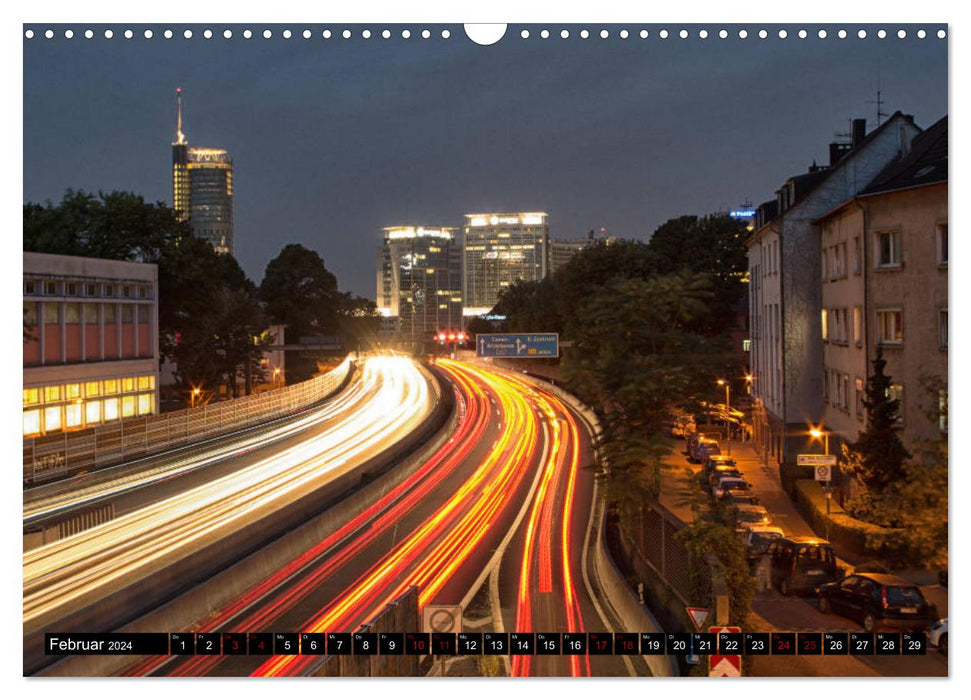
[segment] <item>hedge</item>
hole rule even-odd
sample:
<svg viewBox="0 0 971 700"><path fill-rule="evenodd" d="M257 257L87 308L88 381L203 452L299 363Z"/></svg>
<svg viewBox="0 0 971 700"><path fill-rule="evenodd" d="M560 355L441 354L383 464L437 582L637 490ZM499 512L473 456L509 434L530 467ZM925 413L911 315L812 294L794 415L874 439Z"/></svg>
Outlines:
<svg viewBox="0 0 971 700"><path fill-rule="evenodd" d="M880 526L853 518L834 500L830 502L830 514L826 513L826 495L819 483L813 480L801 479L796 482L796 501L817 533L826 533L826 521L829 520L829 540L856 553L891 557L894 553L894 529Z"/></svg>

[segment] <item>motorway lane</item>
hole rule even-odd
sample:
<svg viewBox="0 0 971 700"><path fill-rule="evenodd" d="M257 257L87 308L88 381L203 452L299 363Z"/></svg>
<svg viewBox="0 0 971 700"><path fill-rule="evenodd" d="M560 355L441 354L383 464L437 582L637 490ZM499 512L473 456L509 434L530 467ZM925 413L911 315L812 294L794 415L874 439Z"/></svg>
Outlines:
<svg viewBox="0 0 971 700"><path fill-rule="evenodd" d="M504 628L509 631L542 633L585 632L604 632L608 630L600 616L583 580L582 561L586 531L591 512L594 483L594 463L589 434L573 411L555 396L513 374L508 374L525 385L535 387L553 411L554 439L563 442L558 456L550 461L523 527L511 543L500 564L499 586ZM511 660L511 673L516 676L630 676L632 671L621 656L554 655L514 656Z"/></svg>
<svg viewBox="0 0 971 700"><path fill-rule="evenodd" d="M253 522L342 474L415 429L431 408L427 382L411 361L403 358L371 357L365 363L363 384L380 386L377 393L349 408L344 419L335 429L246 468L179 495L24 555L24 637L46 628L64 616L152 574L189 553L232 533L241 524Z"/></svg>
<svg viewBox="0 0 971 700"><path fill-rule="evenodd" d="M24 491L23 520L25 528L66 519L74 513L109 502L113 504L116 517L159 501L249 465L276 452L319 435L333 428L345 412L373 397L380 388L376 383L366 387L359 371L341 393L322 404L288 417L242 431L236 435L216 437L199 444L29 489Z"/></svg>
<svg viewBox="0 0 971 700"><path fill-rule="evenodd" d="M430 594L436 587L434 577L422 569L431 563L431 573L444 573L448 582L451 561L437 558L451 535L464 535L457 524L473 509L470 504L486 492L483 478L502 471L495 466L510 453L511 433L502 429L503 404L497 392L479 378L452 370L450 374L457 387L460 419L452 439L403 482L318 545L225 608L213 619L200 621L197 631L309 631L324 624L326 631L353 631L413 582L421 582ZM128 670L127 674L204 675L246 675L257 671L263 660L253 657L202 657L188 660L149 659ZM305 664L313 659L276 657L273 674L294 675L306 671ZM464 561L477 574L479 553L473 548ZM457 495L461 496L450 511L443 508Z"/></svg>

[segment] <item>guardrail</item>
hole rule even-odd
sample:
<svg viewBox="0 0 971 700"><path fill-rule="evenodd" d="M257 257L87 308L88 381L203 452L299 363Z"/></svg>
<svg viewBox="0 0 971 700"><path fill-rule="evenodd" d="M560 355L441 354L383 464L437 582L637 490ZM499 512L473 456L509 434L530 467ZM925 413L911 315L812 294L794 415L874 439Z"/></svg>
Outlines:
<svg viewBox="0 0 971 700"><path fill-rule="evenodd" d="M88 471L171 449L288 415L324 398L339 388L353 368L349 356L336 369L302 383L228 401L144 417L126 419L81 431L23 439L23 477L25 485L42 483L83 471Z"/></svg>

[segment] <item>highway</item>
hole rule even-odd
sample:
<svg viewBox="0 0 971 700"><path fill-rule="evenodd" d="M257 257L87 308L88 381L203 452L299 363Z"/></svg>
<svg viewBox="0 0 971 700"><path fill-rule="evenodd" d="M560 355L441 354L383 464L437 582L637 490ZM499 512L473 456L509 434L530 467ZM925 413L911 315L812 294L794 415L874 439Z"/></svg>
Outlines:
<svg viewBox="0 0 971 700"><path fill-rule="evenodd" d="M358 373L345 390L328 402L292 417L277 420L268 425L242 431L238 434L213 438L198 445L104 469L26 490L24 494L23 523L25 528L68 516L72 513L110 500L115 505L115 512L119 515L170 495L174 482L184 485L192 474L199 483L213 479L214 466L224 464L252 451L297 436L311 429L324 427L367 398L374 385L366 386ZM209 470L204 474L193 474L204 469Z"/></svg>
<svg viewBox="0 0 971 700"><path fill-rule="evenodd" d="M507 631L605 631L583 583L580 558L589 513L593 474L586 467L590 448L574 415L558 399L524 381L521 376L441 359L437 363L456 391L459 419L452 437L414 472L355 517L227 605L191 626L194 631L289 631L314 632L355 631L411 586L420 588L419 605L456 603L468 599L491 573L501 585L492 626ZM297 676L313 672L315 656L199 656L143 658L125 671L125 675L222 676ZM555 656L509 663L513 675L626 675L629 668L620 657Z"/></svg>
<svg viewBox="0 0 971 700"><path fill-rule="evenodd" d="M65 539L23 554L23 617L25 638L94 603L158 574L184 558L232 535L239 527L258 521L336 478L412 432L428 414L432 402L427 381L412 361L402 357L369 357L364 364L361 390L353 392L353 400L340 402L340 417L328 430L280 450L245 467Z"/></svg>

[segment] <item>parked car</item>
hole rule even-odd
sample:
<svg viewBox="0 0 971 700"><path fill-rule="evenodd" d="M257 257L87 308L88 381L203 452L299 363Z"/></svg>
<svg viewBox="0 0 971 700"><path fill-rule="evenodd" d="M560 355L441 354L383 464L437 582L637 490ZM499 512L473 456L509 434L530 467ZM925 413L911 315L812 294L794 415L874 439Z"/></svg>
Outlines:
<svg viewBox="0 0 971 700"><path fill-rule="evenodd" d="M708 490L711 491L715 488L721 479L729 477L743 478L743 473L734 466L724 466L718 465L710 474L707 481Z"/></svg>
<svg viewBox="0 0 971 700"><path fill-rule="evenodd" d="M757 494L748 491L731 491L724 496L722 500L729 504L741 505L745 504L752 505L760 505L760 500Z"/></svg>
<svg viewBox="0 0 971 700"><path fill-rule="evenodd" d="M819 586L817 592L820 610L826 613L830 611L861 623L865 631L870 632L883 628L910 630L925 630L934 619L934 613L918 587L905 579L889 574L858 574L854 573L837 581Z"/></svg>
<svg viewBox="0 0 971 700"><path fill-rule="evenodd" d="M717 499L722 497L730 491L747 490L752 487L743 477L730 476L732 477L724 477L719 480L712 492L713 497Z"/></svg>
<svg viewBox="0 0 971 700"><path fill-rule="evenodd" d="M757 505L739 505L735 507L737 512L735 520L736 524L735 528L737 533L741 534L748 528L752 526L766 526L771 524L771 517L768 511L764 507Z"/></svg>
<svg viewBox="0 0 971 700"><path fill-rule="evenodd" d="M946 656L948 652L948 617L936 622L927 632L927 642L929 646L938 648L939 652Z"/></svg>
<svg viewBox="0 0 971 700"><path fill-rule="evenodd" d="M759 557L765 554L770 544L777 539L784 537L784 532L780 527L769 525L752 525L747 527L742 531L740 536L750 558Z"/></svg>
<svg viewBox="0 0 971 700"><path fill-rule="evenodd" d="M788 536L772 542L766 550L771 559L770 582L784 595L795 593L813 593L818 586L837 580L843 574L837 564L834 549L830 543L819 538L800 536Z"/></svg>
<svg viewBox="0 0 971 700"><path fill-rule="evenodd" d="M715 468L720 466L734 467L738 465L734 459L726 455L711 455L703 462L703 473L705 477L708 477Z"/></svg>
<svg viewBox="0 0 971 700"><path fill-rule="evenodd" d="M695 443L693 447L689 446L689 460L695 462L704 462L704 460L712 456L721 454L720 447L717 441L704 437Z"/></svg>

